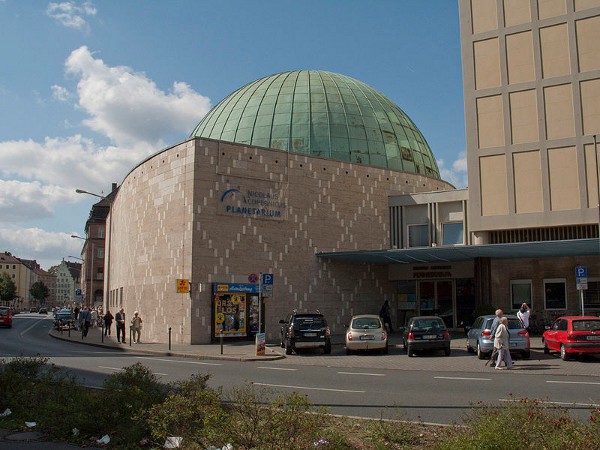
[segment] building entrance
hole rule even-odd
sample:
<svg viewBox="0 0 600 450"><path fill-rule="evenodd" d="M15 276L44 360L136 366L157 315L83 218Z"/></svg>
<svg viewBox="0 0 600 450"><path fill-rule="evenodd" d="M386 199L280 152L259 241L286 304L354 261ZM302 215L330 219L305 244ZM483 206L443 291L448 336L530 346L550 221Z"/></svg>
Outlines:
<svg viewBox="0 0 600 450"><path fill-rule="evenodd" d="M417 293L419 310L419 315L435 315L442 317L448 328L456 328L455 311L455 302L453 294L453 280L429 280L427 281L419 281Z"/></svg>

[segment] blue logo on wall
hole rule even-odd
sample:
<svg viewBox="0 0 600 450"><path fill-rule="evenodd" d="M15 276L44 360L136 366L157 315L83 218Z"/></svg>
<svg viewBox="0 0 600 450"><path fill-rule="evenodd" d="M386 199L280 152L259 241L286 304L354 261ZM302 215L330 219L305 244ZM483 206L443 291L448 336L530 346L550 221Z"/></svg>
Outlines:
<svg viewBox="0 0 600 450"><path fill-rule="evenodd" d="M224 191L220 198L220 202L222 206L222 210L226 215L247 216L262 218L283 219L287 206L282 196L280 188L278 191L248 188L242 189L241 185L233 188L229 188Z"/></svg>

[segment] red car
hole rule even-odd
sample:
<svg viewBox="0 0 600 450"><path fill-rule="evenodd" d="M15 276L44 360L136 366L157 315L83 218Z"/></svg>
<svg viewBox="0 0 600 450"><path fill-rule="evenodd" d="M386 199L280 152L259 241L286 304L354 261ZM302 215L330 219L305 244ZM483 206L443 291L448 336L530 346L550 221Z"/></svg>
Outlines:
<svg viewBox="0 0 600 450"><path fill-rule="evenodd" d="M7 307L0 307L0 326L12 327L12 312L11 308Z"/></svg>
<svg viewBox="0 0 600 450"><path fill-rule="evenodd" d="M543 333L542 340L544 347L544 353L548 354L551 350L560 352L561 358L566 361L572 356L584 354L600 354L600 317L592 316L562 316L555 320L551 327Z"/></svg>

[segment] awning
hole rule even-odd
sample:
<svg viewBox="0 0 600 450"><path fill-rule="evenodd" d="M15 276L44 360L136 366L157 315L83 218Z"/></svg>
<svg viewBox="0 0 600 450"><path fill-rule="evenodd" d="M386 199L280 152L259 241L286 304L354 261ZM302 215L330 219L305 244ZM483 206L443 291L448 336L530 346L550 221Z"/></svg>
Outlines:
<svg viewBox="0 0 600 450"><path fill-rule="evenodd" d="M338 252L323 252L317 253L317 257L334 261L356 264L373 264L377 265L433 263L469 261L479 257L498 259L545 258L575 256L600 256L600 239L589 239L518 243L459 246L447 246L403 249L373 250Z"/></svg>

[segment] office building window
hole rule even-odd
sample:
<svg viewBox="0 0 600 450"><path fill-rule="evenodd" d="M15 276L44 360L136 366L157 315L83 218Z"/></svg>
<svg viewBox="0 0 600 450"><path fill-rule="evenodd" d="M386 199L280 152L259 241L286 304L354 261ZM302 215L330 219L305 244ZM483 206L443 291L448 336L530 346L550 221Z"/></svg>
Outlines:
<svg viewBox="0 0 600 450"><path fill-rule="evenodd" d="M429 246L429 228L427 224L422 225L408 225L408 247L425 247Z"/></svg>
<svg viewBox="0 0 600 450"><path fill-rule="evenodd" d="M464 245L464 227L462 222L458 222L456 223L446 223L442 224L443 234L443 238L442 245Z"/></svg>
<svg viewBox="0 0 600 450"><path fill-rule="evenodd" d="M533 308L532 303L532 284L531 280L510 280L511 288L511 305L513 310L518 310L524 302L531 308Z"/></svg>
<svg viewBox="0 0 600 450"><path fill-rule="evenodd" d="M567 309L566 284L565 279L546 279L544 282L544 289L545 309Z"/></svg>

